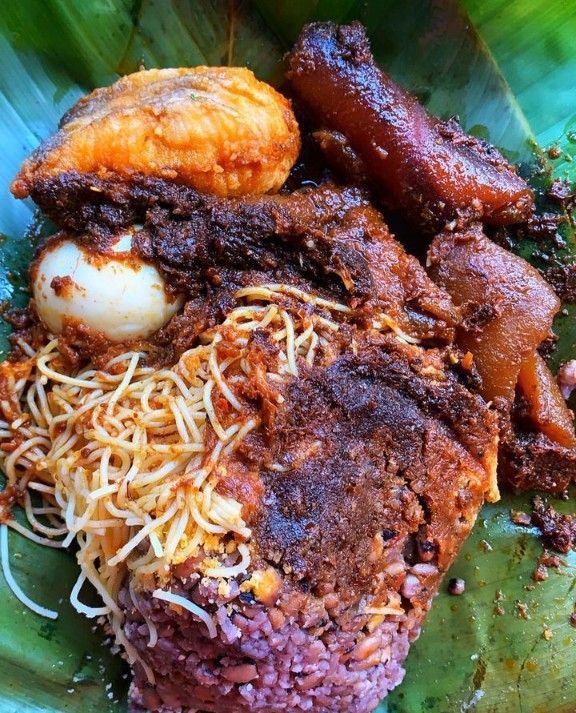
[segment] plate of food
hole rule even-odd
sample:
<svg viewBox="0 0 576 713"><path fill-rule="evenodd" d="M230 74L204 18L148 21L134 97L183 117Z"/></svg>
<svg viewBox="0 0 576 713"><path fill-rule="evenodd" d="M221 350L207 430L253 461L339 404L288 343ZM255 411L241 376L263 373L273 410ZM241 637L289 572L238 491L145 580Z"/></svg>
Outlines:
<svg viewBox="0 0 576 713"><path fill-rule="evenodd" d="M0 591L0 710L101 713L390 712L568 713L575 710L576 528L571 486L576 474L576 439L571 395L576 386L576 245L572 220L576 114L572 88L574 19L562 3L388 2L86 2L28 0L0 9L2 188L0 262L2 310L0 381Z"/></svg>

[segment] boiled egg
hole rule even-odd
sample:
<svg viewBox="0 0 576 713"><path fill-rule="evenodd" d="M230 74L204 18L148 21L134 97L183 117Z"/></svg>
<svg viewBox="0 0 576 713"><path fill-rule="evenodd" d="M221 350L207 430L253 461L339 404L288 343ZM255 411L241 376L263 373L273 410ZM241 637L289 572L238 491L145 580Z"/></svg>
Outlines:
<svg viewBox="0 0 576 713"><path fill-rule="evenodd" d="M92 329L101 332L110 340L116 342L147 337L165 324L182 306L183 298L166 293L164 279L154 266L141 260L132 250L132 239L135 229L119 236L106 255L95 253L81 246L66 236L49 241L36 259L32 272L32 288L38 314L51 333L60 334L66 318L80 322Z"/></svg>

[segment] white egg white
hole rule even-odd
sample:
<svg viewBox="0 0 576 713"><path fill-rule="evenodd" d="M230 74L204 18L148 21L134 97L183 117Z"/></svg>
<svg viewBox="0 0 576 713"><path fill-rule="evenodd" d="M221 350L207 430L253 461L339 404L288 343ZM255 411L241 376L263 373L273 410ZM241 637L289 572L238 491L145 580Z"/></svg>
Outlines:
<svg viewBox="0 0 576 713"><path fill-rule="evenodd" d="M166 293L164 279L154 266L144 262L131 253L132 232L128 232L119 237L113 248L118 257L107 255L95 255L67 238L49 242L38 258L33 273L33 292L39 316L51 333L58 334L62 331L65 318L78 320L90 328L101 332L109 339L116 342L147 337L165 324L181 307L183 299L170 296Z"/></svg>

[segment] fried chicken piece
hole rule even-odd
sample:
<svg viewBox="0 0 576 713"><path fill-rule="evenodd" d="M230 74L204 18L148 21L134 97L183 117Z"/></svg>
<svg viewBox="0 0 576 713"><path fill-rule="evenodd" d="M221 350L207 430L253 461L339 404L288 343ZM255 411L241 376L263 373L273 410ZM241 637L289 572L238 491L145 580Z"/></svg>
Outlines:
<svg viewBox="0 0 576 713"><path fill-rule="evenodd" d="M63 118L58 132L44 143L26 160L11 187L14 195L19 198L35 196L38 180L74 170L82 173L117 174L122 180L137 174L161 177L221 196L264 193L278 190L284 182L301 148L299 130L288 100L244 68L198 67L141 71L124 77L110 87L96 90L79 101Z"/></svg>

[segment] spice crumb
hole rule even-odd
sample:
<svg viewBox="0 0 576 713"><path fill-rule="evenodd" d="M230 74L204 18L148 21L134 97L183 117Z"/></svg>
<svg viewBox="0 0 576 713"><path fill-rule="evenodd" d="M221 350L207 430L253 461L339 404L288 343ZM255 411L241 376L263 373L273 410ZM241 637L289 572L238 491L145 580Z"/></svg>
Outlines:
<svg viewBox="0 0 576 713"><path fill-rule="evenodd" d="M532 574L532 579L537 582L540 582L545 580L549 577L547 568L543 563L539 563L536 568Z"/></svg>
<svg viewBox="0 0 576 713"><path fill-rule="evenodd" d="M448 593L454 596L458 596L462 595L465 591L466 584L464 579L460 578L450 578L448 585Z"/></svg>
<svg viewBox="0 0 576 713"><path fill-rule="evenodd" d="M538 560L538 565L543 565L548 568L553 568L558 569L562 565L567 564L557 555L553 555L546 551L545 550Z"/></svg>
<svg viewBox="0 0 576 713"><path fill-rule="evenodd" d="M531 518L530 514L522 511L510 510L510 516L513 523L520 526L531 526Z"/></svg>
<svg viewBox="0 0 576 713"><path fill-rule="evenodd" d="M548 149L548 157L551 159L558 159L561 155L562 153L561 149L557 146L553 146Z"/></svg>

